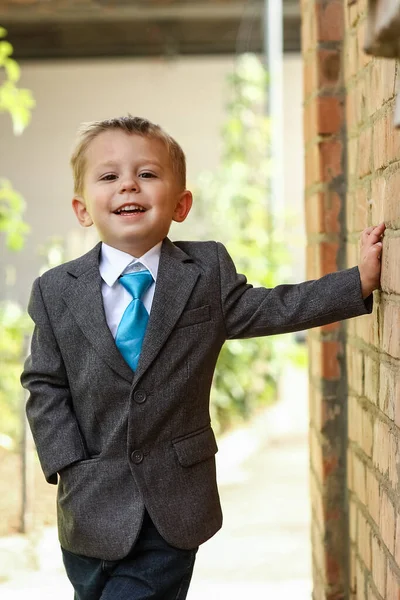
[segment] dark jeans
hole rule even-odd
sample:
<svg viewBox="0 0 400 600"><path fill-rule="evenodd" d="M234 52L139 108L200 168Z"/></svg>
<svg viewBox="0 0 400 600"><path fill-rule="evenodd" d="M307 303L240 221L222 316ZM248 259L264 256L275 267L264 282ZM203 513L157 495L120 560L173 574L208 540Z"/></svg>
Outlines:
<svg viewBox="0 0 400 600"><path fill-rule="evenodd" d="M63 559L67 574L75 590L74 600L184 600L187 594L193 570L197 549L191 550L183 550L172 547L163 539L146 513L141 531L137 541L131 551L125 558L115 561L107 561L78 555L62 549Z"/></svg>

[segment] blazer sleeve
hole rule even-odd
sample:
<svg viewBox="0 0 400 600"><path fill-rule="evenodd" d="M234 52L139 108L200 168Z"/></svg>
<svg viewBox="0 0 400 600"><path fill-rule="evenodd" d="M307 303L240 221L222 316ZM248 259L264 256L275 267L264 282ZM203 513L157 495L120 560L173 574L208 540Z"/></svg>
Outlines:
<svg viewBox="0 0 400 600"><path fill-rule="evenodd" d="M43 471L48 482L57 484L57 472L72 463L86 458L87 454L72 407L70 391L66 371L58 344L55 338L40 288L40 278L34 282L28 308L28 312L35 324L31 345L31 355L27 358L21 378L21 384L30 392L26 408L27 417L30 425Z"/></svg>
<svg viewBox="0 0 400 600"><path fill-rule="evenodd" d="M364 301L362 297L360 277L358 267L356 267L326 275L319 279L292 285L280 285L271 289L254 287L248 283L245 276L237 273L233 262L224 246L218 243L222 310L224 315L227 339L255 337L292 332L315 327L369 313L372 311L372 294Z"/></svg>

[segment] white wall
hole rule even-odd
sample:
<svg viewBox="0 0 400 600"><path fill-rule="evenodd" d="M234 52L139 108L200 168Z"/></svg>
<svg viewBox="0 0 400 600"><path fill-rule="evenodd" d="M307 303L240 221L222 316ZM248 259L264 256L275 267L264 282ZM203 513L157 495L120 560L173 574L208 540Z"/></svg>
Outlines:
<svg viewBox="0 0 400 600"><path fill-rule="evenodd" d="M72 183L69 166L69 157L77 128L81 122L129 113L146 117L160 124L179 141L186 153L188 164L188 184L193 183L201 170L217 168L221 147L219 134L224 118L224 107L228 100L226 93L226 78L234 67L234 57L217 58L187 58L175 60L148 59L142 60L51 62L23 63L21 85L32 90L37 104L31 124L21 137L14 137L9 119L1 116L0 159L0 174L12 180L14 186L26 198L28 206L26 217L32 228L24 253L17 255L6 255L2 260L3 264L11 262L17 267L17 296L25 303L32 282L42 261L37 248L55 236L66 236L79 229L71 209ZM288 55L284 62L285 106L285 202L286 206L294 206L298 222L302 222L303 175L302 102L302 68L300 55ZM297 260L296 270L300 279L303 275L303 260ZM2 290L0 296L10 295Z"/></svg>

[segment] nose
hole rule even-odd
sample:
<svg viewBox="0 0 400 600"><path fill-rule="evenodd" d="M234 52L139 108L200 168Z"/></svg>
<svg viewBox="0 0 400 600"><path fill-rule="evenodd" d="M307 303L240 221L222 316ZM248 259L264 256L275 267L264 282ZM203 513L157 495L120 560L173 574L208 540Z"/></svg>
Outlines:
<svg viewBox="0 0 400 600"><path fill-rule="evenodd" d="M122 181L121 184L120 188L119 193L125 193L136 192L139 190L139 186L137 181L135 178L131 178L129 177Z"/></svg>

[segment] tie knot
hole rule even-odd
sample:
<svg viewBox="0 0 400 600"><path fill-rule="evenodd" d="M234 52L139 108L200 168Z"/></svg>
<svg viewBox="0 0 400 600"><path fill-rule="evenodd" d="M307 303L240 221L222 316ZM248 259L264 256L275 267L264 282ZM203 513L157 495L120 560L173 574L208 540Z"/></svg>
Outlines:
<svg viewBox="0 0 400 600"><path fill-rule="evenodd" d="M148 290L153 281L153 278L151 274L148 270L141 271L125 274L120 277L119 280L126 290L131 294L134 299L140 299L143 294Z"/></svg>

